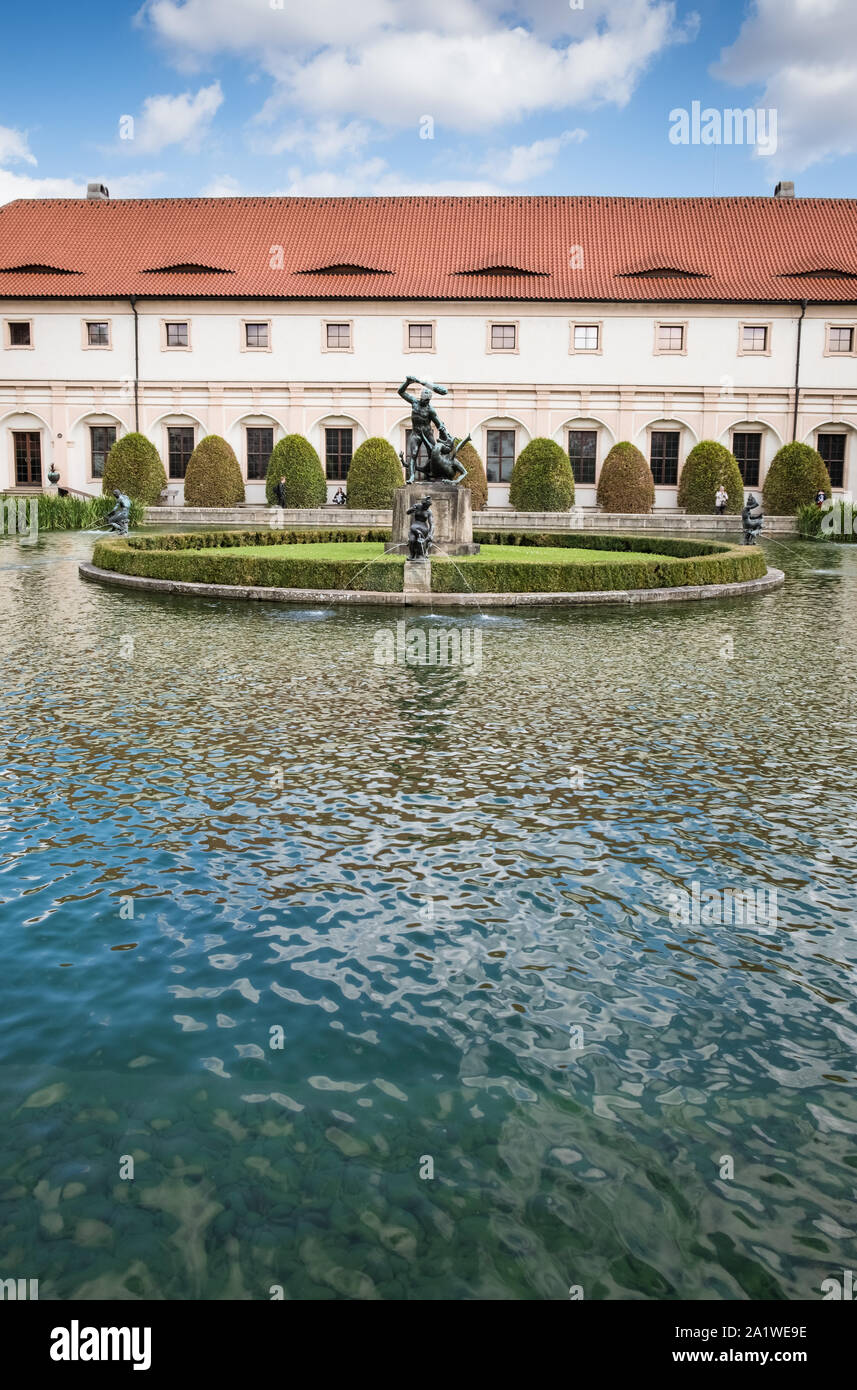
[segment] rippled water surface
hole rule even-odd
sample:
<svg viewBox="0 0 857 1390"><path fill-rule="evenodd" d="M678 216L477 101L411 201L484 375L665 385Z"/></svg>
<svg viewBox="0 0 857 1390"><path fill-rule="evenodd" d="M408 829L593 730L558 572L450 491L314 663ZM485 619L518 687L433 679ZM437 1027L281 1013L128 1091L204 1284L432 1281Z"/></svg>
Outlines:
<svg viewBox="0 0 857 1390"><path fill-rule="evenodd" d="M579 1285L587 1298L818 1298L821 1280L854 1265L857 1186L854 687L857 668L857 552L833 546L768 542L768 559L788 573L786 588L761 598L703 605L408 618L408 626L478 625L483 669L375 664L376 632L400 619L400 609L314 609L162 598L85 584L76 573L93 537L49 534L35 548L0 542L5 747L0 772L0 1042L0 1276L38 1277L41 1298L268 1298L275 1284L291 1299L565 1299ZM678 920L676 891L777 890L776 925Z"/></svg>

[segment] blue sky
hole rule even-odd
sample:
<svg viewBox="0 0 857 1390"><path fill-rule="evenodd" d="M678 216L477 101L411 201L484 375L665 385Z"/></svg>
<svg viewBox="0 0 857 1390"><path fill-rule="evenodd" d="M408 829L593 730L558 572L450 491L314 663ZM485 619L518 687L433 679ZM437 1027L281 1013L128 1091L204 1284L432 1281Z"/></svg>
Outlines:
<svg viewBox="0 0 857 1390"><path fill-rule="evenodd" d="M4 79L0 93L0 203L16 197L80 195L88 179L102 179L114 196L471 192L683 195L768 194L779 178L794 178L799 195L857 196L857 0L694 0L430 0L220 0L90 0L80 7L50 0L4 13ZM768 143L727 143L716 132L726 108L765 113L758 126ZM677 143L679 110L691 110L709 111L704 141Z"/></svg>

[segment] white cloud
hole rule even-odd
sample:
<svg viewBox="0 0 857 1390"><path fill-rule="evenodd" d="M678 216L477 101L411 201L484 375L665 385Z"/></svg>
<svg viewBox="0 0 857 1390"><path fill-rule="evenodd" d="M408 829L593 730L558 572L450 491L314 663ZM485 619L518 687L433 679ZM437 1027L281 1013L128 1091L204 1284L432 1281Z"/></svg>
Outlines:
<svg viewBox="0 0 857 1390"><path fill-rule="evenodd" d="M159 95L148 97L144 102L141 116L136 120L133 140L122 142L129 151L139 153L156 153L168 146L179 144L190 150L197 149L208 132L210 123L223 101L223 94L218 80L209 86L200 88L195 94L187 92L175 96Z"/></svg>
<svg viewBox="0 0 857 1390"><path fill-rule="evenodd" d="M722 52L712 74L736 85L762 87L763 93L755 105L777 110L778 138L777 168L797 172L825 159L857 152L857 6L853 0L757 0L733 44Z"/></svg>
<svg viewBox="0 0 857 1390"><path fill-rule="evenodd" d="M201 196L208 197L233 197L242 195L242 189L238 181L230 175L219 175L202 189Z"/></svg>
<svg viewBox="0 0 857 1390"><path fill-rule="evenodd" d="M550 171L554 166L562 148L569 144L582 142L588 133L580 127L562 132L559 136L538 140L528 145L516 145L507 150L492 153L483 166L483 172L496 178L505 184L519 184L528 182Z"/></svg>
<svg viewBox="0 0 857 1390"><path fill-rule="evenodd" d="M413 180L390 169L385 160L377 157L349 167L347 172L321 170L305 173L298 167L289 168L287 187L273 191L274 195L309 196L447 195L494 194L501 191L495 184L482 180Z"/></svg>
<svg viewBox="0 0 857 1390"><path fill-rule="evenodd" d="M358 154L370 140L372 132L369 126L361 122L353 121L343 124L336 121L323 119L310 128L302 122L292 126L275 138L270 147L270 154L290 152L310 155L316 164L325 164Z"/></svg>
<svg viewBox="0 0 857 1390"><path fill-rule="evenodd" d="M430 8L399 0L313 0L312 5L285 0L281 11L255 0L148 0L138 18L167 44L173 57L202 61L217 53L238 54L254 60L275 79L277 98L293 107L329 119L369 119L386 128L416 126L421 115L433 115L437 123L460 130L487 130L537 112L599 102L626 103L645 68L662 49L695 33L695 14L680 27L672 0L588 0L583 11L572 11L556 0L434 0Z"/></svg>
<svg viewBox="0 0 857 1390"><path fill-rule="evenodd" d="M25 162L35 166L38 162L29 148L25 133L10 127L0 126L0 165L5 165L11 162Z"/></svg>

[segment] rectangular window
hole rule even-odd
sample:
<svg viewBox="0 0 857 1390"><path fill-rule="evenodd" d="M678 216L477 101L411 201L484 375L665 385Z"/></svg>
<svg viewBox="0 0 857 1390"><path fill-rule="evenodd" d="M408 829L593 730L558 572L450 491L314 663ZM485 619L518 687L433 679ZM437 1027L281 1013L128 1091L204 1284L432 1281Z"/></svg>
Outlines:
<svg viewBox="0 0 857 1390"><path fill-rule="evenodd" d="M116 439L117 430L115 426L92 426L90 430L91 456L91 478L98 479L103 478L106 459Z"/></svg>
<svg viewBox="0 0 857 1390"><path fill-rule="evenodd" d="M852 327L833 326L829 327L828 346L829 353L843 353L850 354L853 349L854 331Z"/></svg>
<svg viewBox="0 0 857 1390"><path fill-rule="evenodd" d="M742 329L742 348L744 352L767 352L767 326L752 326L744 325Z"/></svg>
<svg viewBox="0 0 857 1390"><path fill-rule="evenodd" d="M733 436L732 451L736 459L743 482L748 487L758 487L759 481L762 437L760 433L745 433L735 432Z"/></svg>
<svg viewBox="0 0 857 1390"><path fill-rule="evenodd" d="M433 346L433 324L410 323L408 327L408 344L411 349L431 350Z"/></svg>
<svg viewBox="0 0 857 1390"><path fill-rule="evenodd" d="M677 485L678 473L679 432L652 431L650 465L655 484L659 486L673 486Z"/></svg>
<svg viewBox="0 0 857 1390"><path fill-rule="evenodd" d="M351 345L351 323L328 323L326 334L327 348L332 349L349 349Z"/></svg>
<svg viewBox="0 0 857 1390"><path fill-rule="evenodd" d="M596 473L596 453L597 431L583 430L570 430L568 450L575 483L584 484L594 484Z"/></svg>
<svg viewBox="0 0 857 1390"><path fill-rule="evenodd" d="M491 324L491 350L506 351L514 351L516 347L516 326L512 324Z"/></svg>
<svg viewBox="0 0 857 1390"><path fill-rule="evenodd" d="M575 325L574 330L574 351L597 351L599 346L599 325Z"/></svg>
<svg viewBox="0 0 857 1390"><path fill-rule="evenodd" d="M681 352L684 348L684 325L670 324L658 324L658 349L662 352Z"/></svg>
<svg viewBox="0 0 857 1390"><path fill-rule="evenodd" d="M41 449L41 436L39 431L32 432L13 432L13 440L16 482L17 486L42 486Z"/></svg>
<svg viewBox="0 0 857 1390"><path fill-rule="evenodd" d="M496 430L489 430L487 432L487 447L486 476L488 482L509 482L515 459L515 430L502 429Z"/></svg>
<svg viewBox="0 0 857 1390"><path fill-rule="evenodd" d="M166 329L166 346L169 348L187 348L189 345L188 322L169 322L165 325Z"/></svg>
<svg viewBox="0 0 857 1390"><path fill-rule="evenodd" d="M819 433L817 440L817 449L827 467L833 489L844 487L845 434L825 434Z"/></svg>
<svg viewBox="0 0 857 1390"><path fill-rule="evenodd" d="M266 478L268 464L274 447L273 434L273 427L247 427L247 480L262 480Z"/></svg>
<svg viewBox="0 0 857 1390"><path fill-rule="evenodd" d="M168 444L169 478L183 480L186 473L187 466L194 449L194 427L168 427Z"/></svg>
<svg viewBox="0 0 857 1390"><path fill-rule="evenodd" d="M26 322L11 322L8 324L9 340L10 347L28 347L32 346L31 325L28 321Z"/></svg>
<svg viewBox="0 0 857 1390"><path fill-rule="evenodd" d="M91 347L109 347L109 324L105 321L99 321L97 322L87 322L87 344Z"/></svg>
<svg viewBox="0 0 857 1390"><path fill-rule="evenodd" d="M326 475L329 480L336 481L346 481L353 451L353 430L349 428L327 428L325 432L325 449Z"/></svg>
<svg viewBox="0 0 857 1390"><path fill-rule="evenodd" d="M267 321L258 323L246 323L245 328L245 344L248 349L267 349L269 345L269 335Z"/></svg>

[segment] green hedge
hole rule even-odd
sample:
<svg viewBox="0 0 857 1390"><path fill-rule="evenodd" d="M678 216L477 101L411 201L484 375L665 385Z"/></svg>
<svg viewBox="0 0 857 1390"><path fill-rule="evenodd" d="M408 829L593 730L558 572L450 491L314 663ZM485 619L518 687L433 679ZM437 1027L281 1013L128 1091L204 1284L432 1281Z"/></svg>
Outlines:
<svg viewBox="0 0 857 1390"><path fill-rule="evenodd" d="M655 488L650 466L640 450L629 441L621 441L613 445L602 464L597 487L597 502L602 511L621 513L648 513L653 509L655 498Z"/></svg>
<svg viewBox="0 0 857 1390"><path fill-rule="evenodd" d="M568 511L574 502L574 480L569 458L559 444L547 437L536 437L528 443L514 463L510 484L509 501L514 510L529 512L557 512Z"/></svg>
<svg viewBox="0 0 857 1390"><path fill-rule="evenodd" d="M655 537L622 537L507 533L480 533L481 542L520 547L521 556L499 563L496 558L475 556L459 562L437 558L432 565L432 588L438 592L564 592L648 588L734 582L763 576L766 571L764 553L756 547L736 547L719 543ZM92 563L112 572L172 581L266 587L348 589L401 592L403 579L403 556L379 556L369 561L302 555L266 557L241 554L240 547L290 544L388 540L389 531L356 530L216 532L199 535L164 535L98 541ZM588 566L528 560L524 551L534 545L616 552L615 562ZM631 549L657 555L657 562L648 565L622 556Z"/></svg>
<svg viewBox="0 0 857 1390"><path fill-rule="evenodd" d="M95 529L103 525L106 516L116 506L116 499L111 495L84 499L76 496L59 497L48 494L42 494L37 496L38 508L38 531L58 531ZM145 509L141 502L131 499L130 524L132 528L139 527L143 521ZM13 502L16 507L21 498L2 494L0 503L6 517L6 503ZM28 502L27 518L29 514L31 498Z"/></svg>
<svg viewBox="0 0 857 1390"><path fill-rule="evenodd" d="M764 483L762 494L765 512L774 515L791 515L796 513L801 506L814 502L817 491L823 489L829 499L832 491L828 470L819 453L808 445L795 442L782 447L774 457Z"/></svg>
<svg viewBox="0 0 857 1390"><path fill-rule="evenodd" d="M188 463L184 483L184 505L204 507L231 507L243 502L245 498L244 482L236 455L226 440L215 434L208 434L197 444Z"/></svg>
<svg viewBox="0 0 857 1390"><path fill-rule="evenodd" d="M701 440L689 453L683 467L679 481L677 499L678 506L690 514L715 514L715 496L719 486L723 484L728 495L726 513L741 513L744 501L744 486L739 467L733 454L724 446L713 440Z"/></svg>
<svg viewBox="0 0 857 1390"><path fill-rule="evenodd" d="M756 547L724 547L724 554L665 558L662 562L648 564L616 558L615 563L591 566L527 562L523 555L518 563L497 563L490 559L472 558L464 565L442 559L432 561L432 590L439 593L584 592L730 583L763 577L766 572L764 553Z"/></svg>
<svg viewBox="0 0 857 1390"><path fill-rule="evenodd" d="M132 499L147 505L156 503L167 484L167 479L163 464L155 447L142 433L130 432L117 440L112 447L105 462L102 484L102 493L107 497L117 488Z"/></svg>
<svg viewBox="0 0 857 1390"><path fill-rule="evenodd" d="M275 490L281 476L285 477L284 508L315 508L324 505L327 499L327 488L325 475L317 452L306 438L295 433L286 436L275 445L268 464L266 479L266 499L269 504L279 505Z"/></svg>
<svg viewBox="0 0 857 1390"><path fill-rule="evenodd" d="M382 437L370 437L363 442L354 453L349 467L346 488L348 506L352 508L391 508L393 504L393 494L405 481L401 462L392 445Z"/></svg>
<svg viewBox="0 0 857 1390"><path fill-rule="evenodd" d="M459 451L457 457L466 470L467 476L461 485L470 488L472 511L480 511L487 503L488 486L486 473L482 459L471 442L467 442Z"/></svg>

